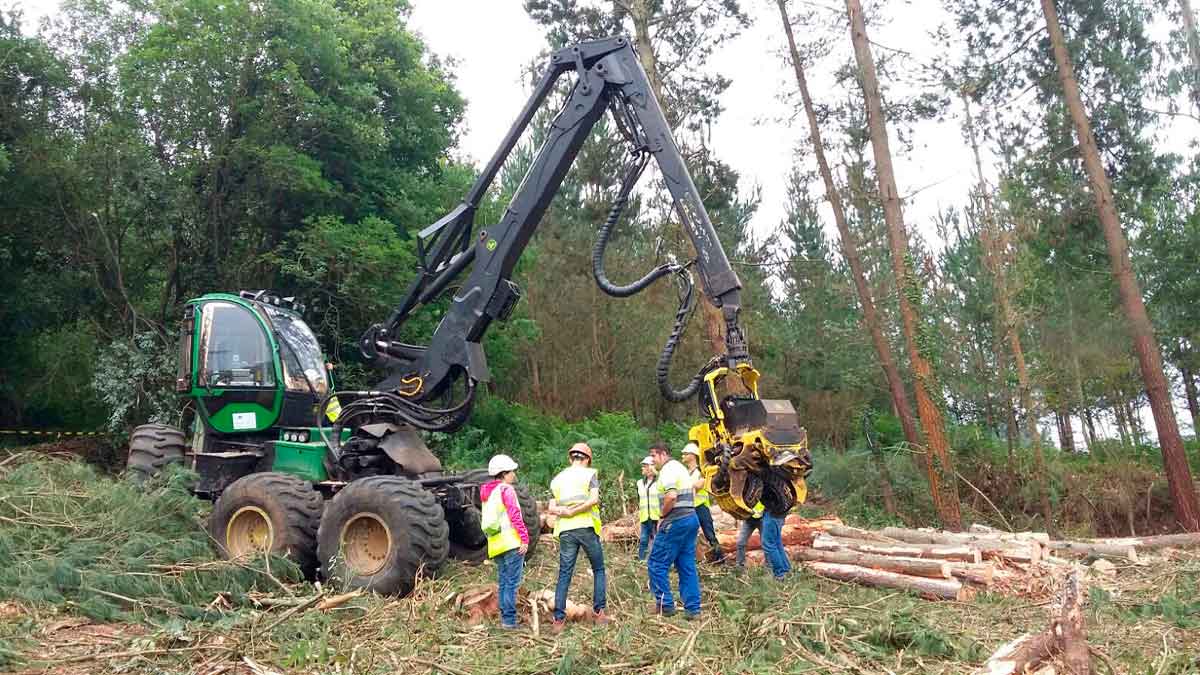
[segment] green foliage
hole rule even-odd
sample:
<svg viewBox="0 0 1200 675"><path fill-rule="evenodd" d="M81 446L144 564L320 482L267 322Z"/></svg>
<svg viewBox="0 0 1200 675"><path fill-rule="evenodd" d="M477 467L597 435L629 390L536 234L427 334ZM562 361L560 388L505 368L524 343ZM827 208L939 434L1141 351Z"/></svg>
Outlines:
<svg viewBox="0 0 1200 675"><path fill-rule="evenodd" d="M0 595L32 603L65 606L98 620L126 619L145 614L178 616L186 619L213 618L212 600L219 592L238 606L246 601L246 592L273 587L261 560L250 564L218 563L201 520L206 506L186 489L191 479L185 472L175 472L145 487L100 476L91 466L82 463L42 459L8 464L0 478ZM287 560L271 559L269 570L278 580L299 580L299 570Z"/></svg>
<svg viewBox="0 0 1200 675"><path fill-rule="evenodd" d="M622 501L619 476L624 475L625 499L630 498L635 482L640 476L640 462L646 455L650 443L661 438L678 454L686 440L686 428L673 423L665 423L655 430L643 428L627 413L602 413L572 423L490 395L478 403L470 425L454 434L432 434L431 443L449 467L460 469L484 467L492 455L502 453L511 455L520 465L518 474L521 481L541 489L545 495L552 478L567 465L566 452L576 442L587 442L594 451L594 467L598 470L601 483L602 516L610 518L620 514Z"/></svg>
<svg viewBox="0 0 1200 675"><path fill-rule="evenodd" d="M174 390L174 379L177 368L178 351L175 338L170 334L164 336L156 332L142 332L130 339L116 339L101 349L91 385L99 393L101 402L109 414L106 426L113 431L119 432L149 422L178 425L179 400Z"/></svg>

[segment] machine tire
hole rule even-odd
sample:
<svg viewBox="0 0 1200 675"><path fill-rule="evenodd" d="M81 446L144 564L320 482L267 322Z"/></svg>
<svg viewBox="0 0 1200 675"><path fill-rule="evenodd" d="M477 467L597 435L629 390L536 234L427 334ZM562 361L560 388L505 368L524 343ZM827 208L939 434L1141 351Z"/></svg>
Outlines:
<svg viewBox="0 0 1200 675"><path fill-rule="evenodd" d="M157 475L168 465L183 462L186 444L184 432L172 426L160 424L145 424L135 428L130 439L126 470L128 477L139 484Z"/></svg>
<svg viewBox="0 0 1200 675"><path fill-rule="evenodd" d="M322 496L310 483L290 474L271 472L261 472L245 476L231 483L216 500L209 521L209 531L222 557L232 559L266 548L272 553L288 557L298 565L306 576L312 577L317 570L316 539L324 503ZM262 544L262 526L267 525L267 545Z"/></svg>
<svg viewBox="0 0 1200 675"><path fill-rule="evenodd" d="M780 518L785 517L796 504L797 498L795 489L788 479L774 470L768 470L765 476L762 500L765 509L775 516Z"/></svg>
<svg viewBox="0 0 1200 675"><path fill-rule="evenodd" d="M330 500L320 524L317 537L317 549L324 577L350 589L360 588L387 595L406 595L412 591L419 576L436 574L448 556L448 526L441 506L434 495L411 480L394 476L372 476L351 482ZM344 546L349 537L350 547Z"/></svg>

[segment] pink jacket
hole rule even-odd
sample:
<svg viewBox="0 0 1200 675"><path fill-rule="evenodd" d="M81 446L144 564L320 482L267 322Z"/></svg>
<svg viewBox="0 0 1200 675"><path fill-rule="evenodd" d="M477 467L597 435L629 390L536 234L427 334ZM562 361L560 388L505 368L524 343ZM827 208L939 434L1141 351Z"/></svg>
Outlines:
<svg viewBox="0 0 1200 675"><path fill-rule="evenodd" d="M502 489L501 498L513 527L518 534L522 543L526 545L529 543L529 534L523 520L521 511L515 491L512 487L499 480L494 480L481 486L481 502L486 502L493 491L498 488Z"/></svg>

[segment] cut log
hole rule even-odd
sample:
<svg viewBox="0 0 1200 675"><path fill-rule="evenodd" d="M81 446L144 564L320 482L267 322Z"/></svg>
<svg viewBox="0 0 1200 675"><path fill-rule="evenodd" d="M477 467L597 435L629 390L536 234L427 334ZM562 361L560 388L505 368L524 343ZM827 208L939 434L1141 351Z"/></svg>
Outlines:
<svg viewBox="0 0 1200 675"><path fill-rule="evenodd" d="M964 563L950 563L950 572L953 577L965 581L981 586L987 587L991 586L995 578L995 567L992 562L978 564Z"/></svg>
<svg viewBox="0 0 1200 675"><path fill-rule="evenodd" d="M1020 562L1038 562L1042 557L1041 542L1026 540L1002 540L992 535L936 532L893 527L887 527L880 532L884 536L908 543L950 545L965 545L978 549L986 558L998 558L1002 557Z"/></svg>
<svg viewBox="0 0 1200 675"><path fill-rule="evenodd" d="M1007 541L1016 541L1031 540L1043 542L1048 542L1050 539L1049 534L1042 532L1029 531L1017 532L1010 532L989 527L985 525L973 524L968 531L970 534L990 536Z"/></svg>
<svg viewBox="0 0 1200 675"><path fill-rule="evenodd" d="M1200 533L1185 533L1142 537L1101 539L1093 540L1089 543L1100 544L1109 544L1121 546L1132 546L1138 549L1154 549L1170 547L1186 548L1191 547L1200 547Z"/></svg>
<svg viewBox="0 0 1200 675"><path fill-rule="evenodd" d="M899 543L899 540L891 539L876 532L844 525L831 526L827 531L829 534L839 537L884 543Z"/></svg>
<svg viewBox="0 0 1200 675"><path fill-rule="evenodd" d="M1124 558L1134 562L1138 560L1136 548L1130 545L1067 541L1052 541L1046 546L1052 551L1083 556L1100 556L1116 558Z"/></svg>
<svg viewBox="0 0 1200 675"><path fill-rule="evenodd" d="M837 580L858 583L869 586L901 589L916 593L924 597L936 599L967 600L971 595L970 589L963 586L959 581L952 579L936 579L914 576L844 564L820 562L810 562L806 565L816 574Z"/></svg>
<svg viewBox="0 0 1200 675"><path fill-rule="evenodd" d="M813 541L813 548L825 550L845 549L880 555L962 561L976 563L981 562L982 558L980 551L966 546L953 546L922 544L888 544L877 542L848 539L826 535L818 535Z"/></svg>
<svg viewBox="0 0 1200 675"><path fill-rule="evenodd" d="M799 547L788 549L789 555L796 559L810 561L844 564L882 570L923 577L947 579L951 578L951 564L940 560L895 557L870 554L851 550L819 550L810 548Z"/></svg>

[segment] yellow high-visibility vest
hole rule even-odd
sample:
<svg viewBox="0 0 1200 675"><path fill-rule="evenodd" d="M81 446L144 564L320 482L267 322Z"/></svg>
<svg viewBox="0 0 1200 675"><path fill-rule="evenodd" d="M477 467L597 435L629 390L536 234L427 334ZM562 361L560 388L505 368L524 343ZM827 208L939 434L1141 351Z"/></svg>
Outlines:
<svg viewBox="0 0 1200 675"><path fill-rule="evenodd" d="M551 491L558 506L572 507L582 504L590 499L591 482L597 473L595 469L574 465L565 469L554 478L551 484ZM592 527L599 536L602 525L597 504L587 511L568 517L559 517L556 521L553 534L557 537L561 532L588 527Z"/></svg>
<svg viewBox="0 0 1200 675"><path fill-rule="evenodd" d="M708 491L701 489L695 489L695 506L708 506L711 502ZM694 483L702 478L702 475L698 467L697 469L691 471L689 477L692 481Z"/></svg>
<svg viewBox="0 0 1200 675"><path fill-rule="evenodd" d="M661 503L660 496L655 487L656 479L652 479L648 482L644 479L637 480L639 522L643 523L652 520L658 521L661 517Z"/></svg>
<svg viewBox="0 0 1200 675"><path fill-rule="evenodd" d="M494 558L508 551L519 548L521 544L520 536L512 524L503 501L501 493L505 486L502 484L493 489L483 507L482 521L486 527L490 524L498 524L498 530L490 532L486 528L488 554L489 558Z"/></svg>

